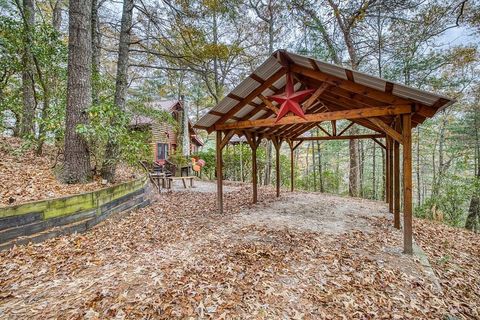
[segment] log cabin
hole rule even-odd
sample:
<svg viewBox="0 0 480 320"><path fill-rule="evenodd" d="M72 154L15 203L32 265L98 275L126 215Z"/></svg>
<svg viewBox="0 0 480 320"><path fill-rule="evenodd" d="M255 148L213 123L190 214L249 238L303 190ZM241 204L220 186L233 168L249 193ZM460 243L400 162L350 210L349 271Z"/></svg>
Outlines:
<svg viewBox="0 0 480 320"><path fill-rule="evenodd" d="M171 123L168 121L160 121L148 116L136 114L133 115L130 123L130 127L135 130L151 130L151 143L152 156L151 160L161 165L165 164L171 154L175 152L182 143L185 146L184 155L189 156L198 152L200 147L204 144L200 137L189 120L185 121L184 115L185 111L185 105L183 100L157 100L147 104L147 107L156 110L169 112L176 123ZM188 130L185 129L188 122ZM188 139L185 138L188 133Z"/></svg>

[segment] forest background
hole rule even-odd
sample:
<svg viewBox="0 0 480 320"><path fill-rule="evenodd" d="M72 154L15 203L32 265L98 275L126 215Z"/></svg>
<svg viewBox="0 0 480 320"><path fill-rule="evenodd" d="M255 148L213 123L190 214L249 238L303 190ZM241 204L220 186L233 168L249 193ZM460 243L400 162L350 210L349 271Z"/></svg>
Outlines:
<svg viewBox="0 0 480 320"><path fill-rule="evenodd" d="M414 202L416 215L475 230L480 229L480 90L479 65L480 1L360 0L347 1L329 0L162 0L118 0L0 0L0 131L4 134L23 138L25 150L32 148L40 155L46 143L56 146L61 157L56 169L58 179L66 183L84 183L96 175L114 181L116 164L123 161L134 164L149 153L145 135L128 129L131 113L142 113L169 122L169 115L147 109L145 103L161 99L185 99L191 121L195 122L275 50L282 48L421 89L437 92L456 99L456 103L415 129L413 135ZM305 142L296 152L296 187L303 190L327 192L381 200L385 193L385 152L373 140L353 141ZM250 148L239 143L228 147L225 152L225 179L251 181ZM264 141L258 151L258 166L262 184L274 184L271 142ZM214 154L212 139L202 132L206 145L199 155L207 161L202 177L214 178ZM289 186L289 162L286 149L280 158L282 185ZM323 135L319 128L308 134ZM339 121L339 128L348 125ZM332 130L325 123L324 130Z"/></svg>

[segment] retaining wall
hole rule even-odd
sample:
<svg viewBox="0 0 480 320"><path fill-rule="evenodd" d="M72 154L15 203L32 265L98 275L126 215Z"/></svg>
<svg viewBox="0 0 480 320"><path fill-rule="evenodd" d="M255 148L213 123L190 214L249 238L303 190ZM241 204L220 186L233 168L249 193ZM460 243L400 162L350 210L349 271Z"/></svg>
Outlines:
<svg viewBox="0 0 480 320"><path fill-rule="evenodd" d="M150 203L151 188L148 179L142 178L92 192L32 202L0 208L0 251L9 248L16 244L23 244L31 242L37 242L61 235L76 232L82 232L92 227L102 221L111 214L143 207Z"/></svg>

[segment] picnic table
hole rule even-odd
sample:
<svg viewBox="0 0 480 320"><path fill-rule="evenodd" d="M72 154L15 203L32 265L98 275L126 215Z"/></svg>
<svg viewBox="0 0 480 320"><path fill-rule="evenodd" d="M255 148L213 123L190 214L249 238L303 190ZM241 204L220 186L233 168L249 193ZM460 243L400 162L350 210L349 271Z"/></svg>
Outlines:
<svg viewBox="0 0 480 320"><path fill-rule="evenodd" d="M187 188L187 179L189 182L189 187L192 188L193 186L193 181L195 177L196 176L186 176L176 177L170 176L172 177L167 177L163 178L165 183L166 180L166 187L171 190L172 184L175 181L182 180L184 188Z"/></svg>

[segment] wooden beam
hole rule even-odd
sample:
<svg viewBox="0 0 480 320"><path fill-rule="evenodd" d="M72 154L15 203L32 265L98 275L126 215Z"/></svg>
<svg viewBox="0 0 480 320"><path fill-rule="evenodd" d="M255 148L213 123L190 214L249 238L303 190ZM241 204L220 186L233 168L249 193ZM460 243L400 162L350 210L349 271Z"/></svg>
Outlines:
<svg viewBox="0 0 480 320"><path fill-rule="evenodd" d="M272 105L274 104L264 96L261 94L257 96L262 100L262 101L265 105L265 106L276 114L278 114L279 110L276 106Z"/></svg>
<svg viewBox="0 0 480 320"><path fill-rule="evenodd" d="M393 207L394 215L394 226L396 229L400 229L400 148L399 150L400 144L396 141L394 141L393 150L393 169L394 191L393 195L394 201L394 209ZM399 121L396 121L396 126L398 131L400 129L399 125L400 125Z"/></svg>
<svg viewBox="0 0 480 320"><path fill-rule="evenodd" d="M366 119L351 119L351 121L356 123L364 127L372 130L375 131L383 133L383 130L382 130L378 127ZM328 101L323 98L321 98L322 102L323 102L325 107L327 107L329 111L335 111L350 110L350 109L342 105L329 101Z"/></svg>
<svg viewBox="0 0 480 320"><path fill-rule="evenodd" d="M293 150L297 149L302 143L304 141L300 141L293 146Z"/></svg>
<svg viewBox="0 0 480 320"><path fill-rule="evenodd" d="M233 130L231 130L227 132L222 140L221 139L220 148L222 149L227 145L233 135L234 135L235 131Z"/></svg>
<svg viewBox="0 0 480 320"><path fill-rule="evenodd" d="M337 135L336 122L336 120L332 120L331 122L332 130L332 135L335 136Z"/></svg>
<svg viewBox="0 0 480 320"><path fill-rule="evenodd" d="M377 107L357 109L319 113L305 115L305 119L297 116L288 116L278 120L274 118L268 119L248 120L225 124L218 124L214 125L215 130L222 130L239 129L257 127L270 127L288 124L305 123L309 123L333 120L371 118L379 116L389 116L407 113L411 112L411 105L395 105L397 106Z"/></svg>
<svg viewBox="0 0 480 320"><path fill-rule="evenodd" d="M350 122L350 124L345 127L338 135L339 136L340 136L344 133L351 127L355 124L354 122Z"/></svg>
<svg viewBox="0 0 480 320"><path fill-rule="evenodd" d="M404 253L409 254L413 254L412 235L412 165L412 151L411 128L411 114L406 114L402 116L403 145L403 183L404 205Z"/></svg>
<svg viewBox="0 0 480 320"><path fill-rule="evenodd" d="M316 126L328 136L332 136L329 132L322 127L320 123L316 125Z"/></svg>
<svg viewBox="0 0 480 320"><path fill-rule="evenodd" d="M280 188L281 184L280 177L280 151L281 145L283 140L277 137L275 137L272 141L274 145L276 152L276 197L279 197L280 195Z"/></svg>
<svg viewBox="0 0 480 320"><path fill-rule="evenodd" d="M386 146L379 141L375 138L373 138L371 139L381 147L384 149L386 149Z"/></svg>
<svg viewBox="0 0 480 320"><path fill-rule="evenodd" d="M290 70L293 72L298 73L307 77L332 84L334 86L336 86L354 93L362 94L363 95L382 102L390 104L406 104L413 102L405 99L386 93L382 91L367 87L363 85L359 84L337 77L320 72L322 71L313 70L297 64L295 64L290 66Z"/></svg>
<svg viewBox="0 0 480 320"><path fill-rule="evenodd" d="M252 151L252 201L253 203L257 203L257 188L258 184L257 171L257 157L256 152L259 144L261 140L261 137L257 137L256 133L252 133L245 131L245 135L250 146Z"/></svg>
<svg viewBox="0 0 480 320"><path fill-rule="evenodd" d="M393 178L394 174L393 173L394 168L393 163L393 148L395 141L391 138L389 138L389 166L388 170L389 174L389 186L388 190L390 202L389 200L389 212L393 214L394 196L394 183Z"/></svg>
<svg viewBox="0 0 480 320"><path fill-rule="evenodd" d="M364 134L360 135L356 135L338 136L329 136L309 137L292 139L292 140L297 141L307 141L328 140L343 140L364 139L368 139L385 138L385 135L381 134Z"/></svg>
<svg viewBox="0 0 480 320"><path fill-rule="evenodd" d="M389 194L390 185L390 178L389 169L390 167L389 162L390 156L389 158L390 146L390 138L388 135L386 138L385 144L386 148L385 161L385 199L388 204L390 201L390 197L389 199L390 193Z"/></svg>
<svg viewBox="0 0 480 320"><path fill-rule="evenodd" d="M330 86L328 83L324 83L319 87L318 87L316 91L304 102L303 103L302 108L305 113L314 103L318 98L319 96L323 94L326 89Z"/></svg>
<svg viewBox="0 0 480 320"><path fill-rule="evenodd" d="M228 120L234 115L242 108L265 90L272 84L282 77L286 73L286 69L282 68L273 75L266 81L254 90L246 97L231 109L223 116L215 122L215 124L209 127L209 132L213 131L216 125L221 124Z"/></svg>
<svg viewBox="0 0 480 320"><path fill-rule="evenodd" d="M254 73L253 73L250 75L250 79L251 78L257 82L261 84L262 84L266 81L265 80L261 78L261 77Z"/></svg>
<svg viewBox="0 0 480 320"><path fill-rule="evenodd" d="M230 93L226 96L234 100L241 101L244 99L232 93Z"/></svg>
<svg viewBox="0 0 480 320"><path fill-rule="evenodd" d="M403 138L401 134L381 120L376 118L368 118L368 120L374 124L379 127L388 135L394 139L401 144L403 144Z"/></svg>
<svg viewBox="0 0 480 320"><path fill-rule="evenodd" d="M217 206L218 212L219 214L223 214L223 172L222 151L221 144L222 136L222 132L217 130L216 135L216 164L217 186Z"/></svg>
<svg viewBox="0 0 480 320"><path fill-rule="evenodd" d="M295 148L292 140L287 140L288 143L290 147L290 191L293 192L294 190L294 152Z"/></svg>

